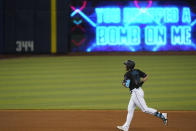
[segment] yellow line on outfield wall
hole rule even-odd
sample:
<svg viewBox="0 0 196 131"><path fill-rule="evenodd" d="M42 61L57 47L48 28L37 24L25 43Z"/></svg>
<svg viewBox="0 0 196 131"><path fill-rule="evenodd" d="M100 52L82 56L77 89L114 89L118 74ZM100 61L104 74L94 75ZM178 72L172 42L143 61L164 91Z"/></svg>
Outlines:
<svg viewBox="0 0 196 131"><path fill-rule="evenodd" d="M56 14L56 0L51 0L51 53L56 53L57 49L57 31L56 33L57 28L56 30L57 26L56 21L57 21Z"/></svg>

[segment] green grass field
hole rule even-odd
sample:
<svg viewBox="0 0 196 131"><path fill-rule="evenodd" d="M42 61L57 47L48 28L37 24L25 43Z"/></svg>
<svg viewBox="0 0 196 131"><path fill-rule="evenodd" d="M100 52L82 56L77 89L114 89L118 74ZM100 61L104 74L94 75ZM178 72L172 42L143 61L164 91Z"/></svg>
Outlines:
<svg viewBox="0 0 196 131"><path fill-rule="evenodd" d="M132 59L136 61L136 68L139 68L149 75L147 82L144 84L143 89L145 93L145 98L149 106L161 110L196 110L196 56L64 56L54 57L33 57L6 59L0 60L0 109L126 109L130 98L128 89L121 86L125 69L123 62L128 59Z"/></svg>

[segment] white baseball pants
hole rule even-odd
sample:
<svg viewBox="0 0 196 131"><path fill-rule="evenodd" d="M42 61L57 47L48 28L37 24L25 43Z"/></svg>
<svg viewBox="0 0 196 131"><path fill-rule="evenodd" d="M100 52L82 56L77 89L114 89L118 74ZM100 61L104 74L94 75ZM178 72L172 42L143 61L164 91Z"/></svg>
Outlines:
<svg viewBox="0 0 196 131"><path fill-rule="evenodd" d="M128 107L128 112L126 121L124 125L122 126L125 127L128 129L132 120L135 108L136 108L136 106L140 108L143 112L154 115L157 111L156 109L150 108L146 105L146 103L144 99L144 93L141 87L137 89L133 89L132 91L132 95L129 102Z"/></svg>

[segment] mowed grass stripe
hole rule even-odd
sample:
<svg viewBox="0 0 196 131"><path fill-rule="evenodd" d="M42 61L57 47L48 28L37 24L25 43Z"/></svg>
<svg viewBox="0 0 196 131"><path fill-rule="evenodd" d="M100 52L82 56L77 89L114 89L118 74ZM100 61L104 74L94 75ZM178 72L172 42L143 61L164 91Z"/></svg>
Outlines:
<svg viewBox="0 0 196 131"><path fill-rule="evenodd" d="M194 79L196 78L196 67L195 56L75 56L73 57L48 57L26 58L4 60L0 60L0 109L126 109L129 99L129 94L128 89L122 87L121 83L125 70L122 63L128 59L134 59L137 63L136 68L140 68L149 75L149 80L144 85L145 97L150 105L155 104L158 109L165 109L170 110L178 108L178 110L192 110L196 109L195 103L196 98L193 92L195 92L196 83ZM193 104L186 105L187 101ZM180 105L178 100L182 102ZM170 101L167 103L164 101Z"/></svg>

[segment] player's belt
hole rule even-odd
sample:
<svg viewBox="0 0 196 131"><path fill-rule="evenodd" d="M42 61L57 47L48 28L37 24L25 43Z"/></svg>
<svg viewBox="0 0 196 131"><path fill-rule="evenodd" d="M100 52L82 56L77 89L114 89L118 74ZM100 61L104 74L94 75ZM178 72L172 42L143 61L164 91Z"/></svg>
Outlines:
<svg viewBox="0 0 196 131"><path fill-rule="evenodd" d="M136 87L130 90L130 94L132 94L133 90L136 89L140 88L141 87Z"/></svg>

